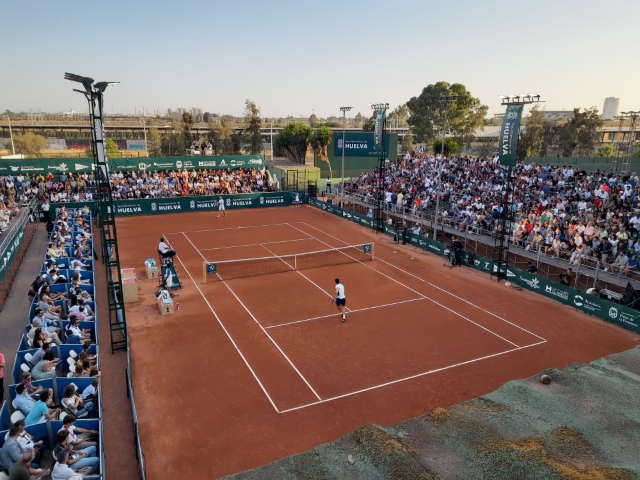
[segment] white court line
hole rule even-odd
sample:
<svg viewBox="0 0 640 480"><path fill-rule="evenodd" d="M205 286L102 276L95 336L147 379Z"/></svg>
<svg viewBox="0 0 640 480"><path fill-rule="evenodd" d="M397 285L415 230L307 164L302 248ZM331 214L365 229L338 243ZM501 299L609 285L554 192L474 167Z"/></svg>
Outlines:
<svg viewBox="0 0 640 480"><path fill-rule="evenodd" d="M375 309L406 303L417 301L426 300L426 298L417 298L408 300L396 302L370 307L363 308L361 309L351 310L350 313L355 313ZM331 314L327 315L321 316L300 320L280 324L264 327L268 329L295 324L305 322L326 318L335 317L338 314Z"/></svg>
<svg viewBox="0 0 640 480"><path fill-rule="evenodd" d="M268 333L263 326L259 323L255 317L251 312L244 304L235 293L223 279L217 274L216 274L220 280L232 294L240 304L251 317L260 328L267 337L273 344L305 383L314 394L320 401L320 397L321 398L311 386L304 376L301 373L289 358L282 350L279 346ZM206 260L204 257L190 240L187 235L183 233L184 236L191 244L206 262Z"/></svg>
<svg viewBox="0 0 640 480"><path fill-rule="evenodd" d="M546 339L516 324L509 321L490 311L486 310L479 306L442 288L407 271L391 263L381 259L380 257L377 257L378 260L398 270L423 282L474 307L501 320L530 334L535 337L546 341ZM321 232L347 245L351 246L350 244L332 235L325 232ZM293 222L296 223L302 223L312 228L316 228L304 222ZM379 243L382 246L393 248L383 243Z"/></svg>
<svg viewBox="0 0 640 480"><path fill-rule="evenodd" d="M517 344L498 334L478 323L472 320L458 312L415 290L408 287L401 282L380 271L375 269L343 252L342 252L359 263L375 272L376 272L393 281L413 292L443 308L467 321L492 334L506 342L519 348ZM322 232L344 243L347 243L325 232ZM303 222L297 222L302 223L310 227L320 231L320 230ZM332 246L316 238L320 242L330 247ZM306 233L301 230L301 232Z"/></svg>
<svg viewBox="0 0 640 480"><path fill-rule="evenodd" d="M277 413L281 413L280 412L272 399L254 371L225 327L215 311L203 293L178 255L176 255L176 258L180 263L191 280L193 284L198 291L225 333L240 356L247 367L262 390ZM170 246L168 240L167 242Z"/></svg>
<svg viewBox="0 0 640 480"><path fill-rule="evenodd" d="M490 311L486 310L481 307L438 286L430 282L408 272L396 266L377 257L377 259L384 263L413 277L423 282L468 304L509 324L522 330L533 336L546 341L544 338L520 326L505 319Z"/></svg>
<svg viewBox="0 0 640 480"><path fill-rule="evenodd" d="M291 270L296 272L315 286L324 293L326 294L331 298L333 298L333 296L306 276L303 274L301 272L285 262L281 259L281 261L287 265ZM261 245L262 247L270 253L276 258L280 258L277 255L262 244ZM350 312L351 310L345 306L345 310L346 310ZM308 237L311 239L314 237Z"/></svg>
<svg viewBox="0 0 640 480"><path fill-rule="evenodd" d="M234 230L250 228L254 228L274 226L289 225L288 223L280 223L276 224L252 225L246 226L230 227L218 229L198 230L194 231L190 231L182 232L184 231L173 232L169 232L163 235L174 234L195 233L215 231Z"/></svg>
<svg viewBox="0 0 640 480"><path fill-rule="evenodd" d="M285 413L324 403L380 388L401 382L417 378L439 372L468 364L520 350L542 344L547 340L540 342L515 348L501 352L470 360L456 364L436 369L384 383L382 384L366 388L329 398L280 411L279 413Z"/></svg>
<svg viewBox="0 0 640 480"><path fill-rule="evenodd" d="M303 241L310 240L314 240L314 237L308 236L310 237L297 239L279 241L269 242L258 243L250 244L236 245L221 247L203 248L199 250L214 250L227 249L243 247L250 246L256 246L260 245L261 246L267 244L273 244L291 242Z"/></svg>
<svg viewBox="0 0 640 480"><path fill-rule="evenodd" d="M260 328L291 366L298 374L308 387L319 400L321 400L321 398L312 387L306 379L297 368L289 358L282 350L279 346L268 333L263 326L259 323L255 317L251 312L244 304L235 293L223 279L218 275L218 276L222 282L233 295Z"/></svg>
<svg viewBox="0 0 640 480"><path fill-rule="evenodd" d="M205 257L204 257L200 251L193 243L184 232L180 232L187 240L198 253L203 259L206 263L207 261Z"/></svg>

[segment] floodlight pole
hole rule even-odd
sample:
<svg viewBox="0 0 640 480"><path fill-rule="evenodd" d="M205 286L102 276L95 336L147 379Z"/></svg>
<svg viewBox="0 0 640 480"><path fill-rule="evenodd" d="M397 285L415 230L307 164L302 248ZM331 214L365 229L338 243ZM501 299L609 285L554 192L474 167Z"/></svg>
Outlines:
<svg viewBox="0 0 640 480"><path fill-rule="evenodd" d="M385 138L386 112L389 107L389 103L378 103L369 105L374 111L381 110L385 110L385 118L382 125L381 133L381 147L379 157L378 170L379 174L376 188L377 200L374 196L374 221L372 227L376 229L379 232L384 232L383 206L384 202L384 182L386 171L385 150L385 146L384 142ZM374 134L374 144L375 142L375 132Z"/></svg>
<svg viewBox="0 0 640 480"><path fill-rule="evenodd" d="M514 216L511 208L515 200L515 193L513 190L513 166L509 166L507 170L507 176L505 190L501 200L502 213L497 220L498 227L495 232L496 234L494 245L493 266L491 276L496 276L498 283L501 279L506 281L508 274L508 264L509 246L508 237L511 231L511 226L513 222ZM524 105L540 102L540 96L535 94L521 94L519 95L513 95L501 96L503 106L516 105ZM502 125L499 136L499 140L502 135Z"/></svg>
<svg viewBox="0 0 640 480"><path fill-rule="evenodd" d="M105 265L105 271L107 283L106 301L108 306L110 335L112 353L117 350L126 350L128 346L128 340L123 293L123 284L120 266L114 207L112 193L112 188L109 182L109 169L104 132L104 115L103 94L107 87L119 82L99 82L94 84L93 79L65 72L65 79L82 84L84 90L74 89L88 100L91 128L93 157L96 176L95 200L97 223L97 227L100 231L100 236L102 251L102 260Z"/></svg>
<svg viewBox="0 0 640 480"><path fill-rule="evenodd" d="M436 199L435 222L435 227L433 233L433 239L436 240L438 225L438 215L440 195L441 174L444 163L444 154L446 134L446 130L448 115L449 104L457 100L459 96L455 95L450 95L444 96L442 94L439 101L445 103L445 112L441 148L441 157L438 172L438 176L436 190Z"/></svg>
<svg viewBox="0 0 640 480"><path fill-rule="evenodd" d="M146 158L150 157L149 156L147 140L146 129L146 124L144 114L144 106L143 108L143 115L142 119L143 123L143 129L145 146Z"/></svg>
<svg viewBox="0 0 640 480"><path fill-rule="evenodd" d="M343 204L344 190L344 186L345 154L345 141L346 119L346 112L351 110L353 107L341 107L340 109L343 113L343 130L342 149L341 147L342 153L341 176L341 188L340 207L344 208Z"/></svg>
<svg viewBox="0 0 640 480"><path fill-rule="evenodd" d="M8 121L10 136L10 137L12 148L13 155L15 156L15 148L12 133L10 118L9 114L7 117Z"/></svg>

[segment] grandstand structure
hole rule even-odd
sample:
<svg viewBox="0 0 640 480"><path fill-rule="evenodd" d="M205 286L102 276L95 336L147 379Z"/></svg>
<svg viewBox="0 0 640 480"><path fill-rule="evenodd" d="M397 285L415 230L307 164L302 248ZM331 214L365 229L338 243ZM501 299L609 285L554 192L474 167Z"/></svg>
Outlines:
<svg viewBox="0 0 640 480"><path fill-rule="evenodd" d="M100 360L98 343L97 312L93 259L84 259L84 270L73 270L71 263L74 258L73 249L82 241L91 252L93 247L91 239L87 240L83 228L73 223L80 217L93 231L91 215L83 215L79 209L71 209L59 214L58 221L66 224L72 235L65 248L65 256L53 259L47 252L43 258L39 274L47 278L46 262L53 262L67 280L77 272L81 278L77 287L86 300L84 304L92 314L79 324L79 329L89 333L90 342L87 349L77 338L68 337L70 321L59 318L50 319L60 330L61 344L51 343L51 351L60 361L55 370L44 374L39 362L34 361L34 356L39 348L36 344L35 334L38 329L33 325L38 307L39 297L31 297L29 308L24 313L26 328L17 347L12 372L5 372L5 378L10 379L8 387L9 394L0 411L0 447L4 441L9 429L17 420L24 420L26 412L21 410L22 406L15 401L17 396L16 387L24 383L26 377L33 376L28 388L52 391L51 405L61 405L64 391L72 385L79 396L86 393L85 401L94 403L95 408L82 413L78 409L74 426L88 430L97 431L99 442L93 457L97 470L91 474L97 478L105 478L104 463L104 444L102 418L102 392L100 388L89 396L93 389L92 384L94 378L80 375L82 351L96 358L96 368L100 368ZM32 436L34 442L42 441L45 450L52 450L57 443L56 434L64 426L63 419L73 413L64 407L59 416L51 420L42 419L36 422L27 421L25 432ZM51 293L67 296L52 303L68 315L72 283L57 283L49 286ZM24 209L32 220L37 218L37 211L30 207ZM49 236L49 241L53 241L59 228L59 223ZM0 472L0 479L8 478L4 473Z"/></svg>

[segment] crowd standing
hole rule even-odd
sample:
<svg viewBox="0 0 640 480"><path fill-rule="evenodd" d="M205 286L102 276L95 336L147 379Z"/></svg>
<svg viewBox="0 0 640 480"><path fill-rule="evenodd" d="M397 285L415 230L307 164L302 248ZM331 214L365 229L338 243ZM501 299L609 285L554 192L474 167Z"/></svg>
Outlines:
<svg viewBox="0 0 640 480"><path fill-rule="evenodd" d="M519 163L513 170L513 200L512 207L515 220L511 225L510 242L519 246L570 260L572 264L599 261L605 270L626 274L639 271L640 245L640 182L636 172L621 175L597 170L589 173L579 168ZM506 190L507 170L499 164L497 157L489 159L465 156L447 158L442 161L439 157L406 154L401 160L386 163L382 179L377 171L364 173L346 182L345 193L363 195L368 202L373 202L377 195L376 186L380 178L384 186L384 205L389 211L408 213L419 216L423 211L434 208L440 191L438 220L459 229L492 232L499 224L498 220L504 215L501 199ZM441 168L441 189L436 188Z"/></svg>

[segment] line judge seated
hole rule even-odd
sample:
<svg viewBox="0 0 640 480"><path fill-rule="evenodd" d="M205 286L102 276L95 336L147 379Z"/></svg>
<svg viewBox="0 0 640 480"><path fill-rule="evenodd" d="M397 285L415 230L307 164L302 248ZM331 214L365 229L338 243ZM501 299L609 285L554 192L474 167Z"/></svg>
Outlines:
<svg viewBox="0 0 640 480"><path fill-rule="evenodd" d="M176 255L176 253L173 249L172 251L165 242L165 240L162 236L158 247L158 252L162 258L168 258L172 257Z"/></svg>

